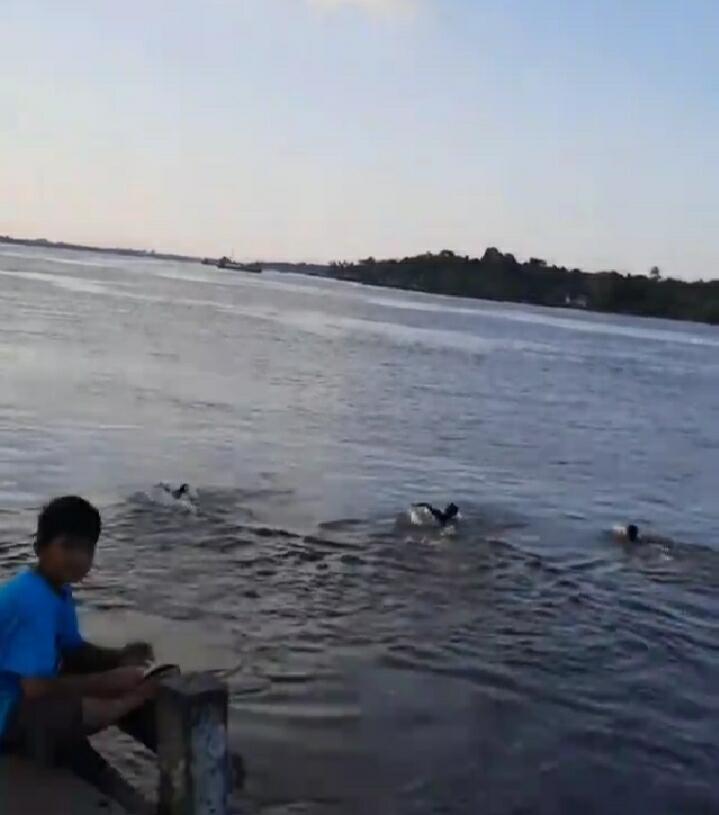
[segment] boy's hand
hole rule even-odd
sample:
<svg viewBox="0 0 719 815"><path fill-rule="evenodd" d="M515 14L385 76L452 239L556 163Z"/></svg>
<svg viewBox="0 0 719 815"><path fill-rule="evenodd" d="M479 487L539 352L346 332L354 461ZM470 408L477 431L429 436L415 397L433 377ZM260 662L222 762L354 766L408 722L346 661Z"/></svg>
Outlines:
<svg viewBox="0 0 719 815"><path fill-rule="evenodd" d="M125 666L108 671L100 674L102 687L103 691L107 693L121 695L135 691L144 682L144 670L138 666Z"/></svg>
<svg viewBox="0 0 719 815"><path fill-rule="evenodd" d="M154 661L154 651L150 644L143 642L136 642L126 645L121 651L120 664L124 666L142 666Z"/></svg>
<svg viewBox="0 0 719 815"><path fill-rule="evenodd" d="M150 679L145 681L133 692L141 703L147 702L155 699L159 691L159 684L156 680Z"/></svg>

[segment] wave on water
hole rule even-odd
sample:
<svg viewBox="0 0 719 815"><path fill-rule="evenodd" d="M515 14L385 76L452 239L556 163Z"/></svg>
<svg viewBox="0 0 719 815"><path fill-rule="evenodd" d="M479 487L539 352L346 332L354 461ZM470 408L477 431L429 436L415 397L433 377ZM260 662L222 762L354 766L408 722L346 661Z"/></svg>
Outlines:
<svg viewBox="0 0 719 815"><path fill-rule="evenodd" d="M22 279L37 282L47 283L61 289L73 292L96 294L107 294L108 290L107 286L101 282L84 278L67 275L57 275L39 272L13 271L0 270L0 275L18 279Z"/></svg>
<svg viewBox="0 0 719 815"><path fill-rule="evenodd" d="M400 310L454 314L477 317L540 325L550 328L622 337L642 340L707 347L719 347L719 339L708 335L705 326L698 326L695 334L679 327L662 329L655 327L650 323L626 325L617 322L622 315L615 315L614 319L589 312L581 319L557 309L549 313L540 307L506 305L501 308L491 305L485 301L477 301L476 306L459 306L452 303L452 298L432 296L434 301L402 299L398 298L372 298L372 304Z"/></svg>
<svg viewBox="0 0 719 815"><path fill-rule="evenodd" d="M6 251L0 247L0 258L4 257L21 259L25 261L29 260L56 263L65 265L91 267L92 268L105 268L112 267L113 263L109 261L105 262L93 261L77 257L73 258L63 258L55 256L45 255L40 255L27 253Z"/></svg>
<svg viewBox="0 0 719 815"><path fill-rule="evenodd" d="M468 331L446 330L430 327L411 326L371 319L341 315L330 317L323 312L311 309L291 309L282 311L258 304L248 305L204 298L160 296L141 291L133 291L127 286L74 276L37 272L0 270L0 275L51 285L64 290L159 304L170 301L174 304L210 308L220 312L264 321L279 322L318 336L329 337L341 337L359 333L366 336L398 344L444 350L451 350L472 355L482 355L504 348L528 352L545 352L551 349L546 344L517 339L490 339ZM192 278L170 273L155 275L192 282ZM204 280L195 282L216 282Z"/></svg>

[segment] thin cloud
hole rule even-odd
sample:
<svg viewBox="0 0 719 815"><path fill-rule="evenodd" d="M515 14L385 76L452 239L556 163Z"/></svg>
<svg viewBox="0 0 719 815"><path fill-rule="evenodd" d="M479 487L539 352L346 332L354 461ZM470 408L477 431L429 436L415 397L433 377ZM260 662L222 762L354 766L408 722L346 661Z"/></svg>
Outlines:
<svg viewBox="0 0 719 815"><path fill-rule="evenodd" d="M388 15L391 14L410 14L414 12L418 9L421 0L309 0L311 6L322 9L328 10L339 9L347 7L352 7L365 10L372 13Z"/></svg>

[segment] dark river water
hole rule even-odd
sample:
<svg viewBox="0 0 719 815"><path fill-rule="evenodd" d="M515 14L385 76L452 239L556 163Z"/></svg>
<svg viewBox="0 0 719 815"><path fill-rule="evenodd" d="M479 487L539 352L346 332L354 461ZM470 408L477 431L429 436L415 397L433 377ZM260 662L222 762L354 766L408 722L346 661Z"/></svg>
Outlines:
<svg viewBox="0 0 719 815"><path fill-rule="evenodd" d="M35 513L47 496L78 491L98 502L106 522L95 574L77 591L86 625L111 637L140 628L190 666L223 670L232 688L232 738L248 765L248 791L237 804L245 812L516 815L567 813L681 815L719 811L719 596L718 505L719 461L719 332L709 327L476 302L360 287L272 273L257 277L184 264L5 246L0 254L0 578L27 563ZM464 518L456 536L396 527L397 513L420 500L459 503ZM608 529L633 520L665 540L630 548L613 542ZM160 481L189 482L198 494L193 507L160 500L151 487Z"/></svg>

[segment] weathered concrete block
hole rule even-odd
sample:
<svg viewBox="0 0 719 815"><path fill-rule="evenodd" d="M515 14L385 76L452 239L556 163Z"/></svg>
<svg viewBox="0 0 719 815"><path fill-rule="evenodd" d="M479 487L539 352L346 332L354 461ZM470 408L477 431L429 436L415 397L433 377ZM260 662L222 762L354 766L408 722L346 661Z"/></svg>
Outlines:
<svg viewBox="0 0 719 815"><path fill-rule="evenodd" d="M157 707L158 757L160 768L159 815L228 815L230 778L228 756L227 724L228 688L209 674L191 674L162 680Z"/></svg>

